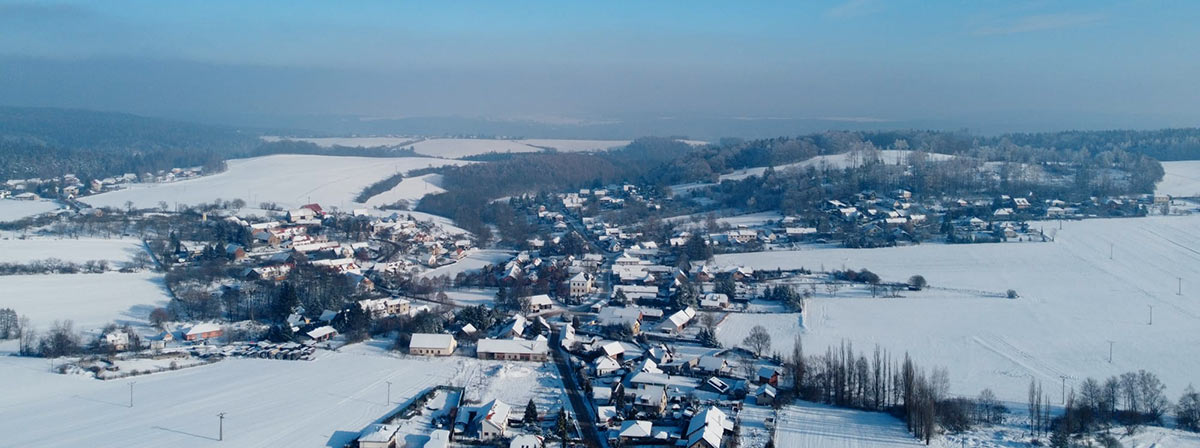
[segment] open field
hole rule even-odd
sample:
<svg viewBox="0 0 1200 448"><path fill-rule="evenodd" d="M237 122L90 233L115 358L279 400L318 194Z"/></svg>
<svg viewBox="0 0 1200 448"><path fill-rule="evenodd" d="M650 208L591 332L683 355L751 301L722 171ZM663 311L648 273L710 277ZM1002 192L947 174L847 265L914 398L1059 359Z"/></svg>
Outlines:
<svg viewBox="0 0 1200 448"><path fill-rule="evenodd" d="M43 200L30 201L9 199L0 199L0 222L15 221L24 218L37 215L59 209L59 205L53 201Z"/></svg>
<svg viewBox="0 0 1200 448"><path fill-rule="evenodd" d="M171 206L176 203L195 204L219 199L229 200L240 198L253 207L262 202L274 202L285 208L296 207L313 201L327 207L337 207L348 211L356 206L353 199L363 188L394 173L432 166L463 163L441 159L415 157L407 158L380 158L292 155L275 155L245 159L230 160L226 172L177 182L150 184L133 184L129 188L88 197L82 200L94 206L124 207L125 201L131 201L138 207L156 207L161 200ZM402 185L396 188L407 188L404 192L389 195L393 202L397 199L418 200L423 193L420 184L412 188Z"/></svg>
<svg viewBox="0 0 1200 448"><path fill-rule="evenodd" d="M953 245L936 244L880 249L829 249L765 252L716 256L717 265L739 264L754 268L871 269L887 281L903 281L913 274L923 274L934 289L916 293L904 292L905 298L873 299L864 291L842 291L833 299L822 293L809 303L804 322L805 348L811 354L844 340L853 342L858 350L868 350L876 343L900 355L907 350L925 367L947 366L950 373L953 393L972 395L989 386L1003 399L1023 400L1031 376L1049 384L1074 385L1088 376L1104 377L1142 368L1157 373L1167 385L1167 394L1173 399L1190 383L1200 382L1200 299L1200 215L1181 217L1106 219L1066 222L1053 243ZM774 336L773 350L789 354L793 338L781 331ZM1001 297L1009 287L1022 296L1012 301ZM1176 295L1178 278L1182 278L1183 295ZM1109 341L1113 341L1113 361L1109 363Z"/></svg>
<svg viewBox="0 0 1200 448"><path fill-rule="evenodd" d="M156 307L165 306L169 299L164 288L162 274L150 273L128 273L109 273L100 274L0 275L0 308L12 308L20 315L27 315L38 331L48 330L54 320L74 320L76 330L96 330L109 323L147 325L150 311Z"/></svg>
<svg viewBox="0 0 1200 448"><path fill-rule="evenodd" d="M173 447L262 446L340 447L357 436L358 431L427 389L437 385L468 385L512 404L516 412L521 412L526 401L534 397L543 413L561 398L561 384L550 364L492 362L460 357L430 358L400 356L385 351L386 341L374 341L331 352L320 351L313 362L248 359L230 359L207 366L137 377L133 408L129 407L128 381L105 382L82 376L65 376L47 372L47 363L43 359L0 357L0 379L6 387L5 400L0 403L0 432L6 434L5 443L15 446L63 447L74 446ZM225 412L224 441L218 443L218 413ZM387 403L387 381L391 381L391 405Z"/></svg>
<svg viewBox="0 0 1200 448"><path fill-rule="evenodd" d="M806 402L797 402L796 404L783 407L779 415L776 432L776 446L785 447L877 448L916 447L924 446L907 431L903 422L887 414L846 409Z"/></svg>
<svg viewBox="0 0 1200 448"><path fill-rule="evenodd" d="M1156 188L1156 193L1180 197L1200 197L1200 161L1173 161L1171 162L1161 162L1164 169L1164 176Z"/></svg>
<svg viewBox="0 0 1200 448"><path fill-rule="evenodd" d="M96 238L63 239L57 238L31 238L29 239L0 239L0 263L26 263L32 261L53 258L69 262L81 263L92 260L106 260L118 267L122 263L128 261L136 254L145 250L140 240L129 238L108 239Z"/></svg>

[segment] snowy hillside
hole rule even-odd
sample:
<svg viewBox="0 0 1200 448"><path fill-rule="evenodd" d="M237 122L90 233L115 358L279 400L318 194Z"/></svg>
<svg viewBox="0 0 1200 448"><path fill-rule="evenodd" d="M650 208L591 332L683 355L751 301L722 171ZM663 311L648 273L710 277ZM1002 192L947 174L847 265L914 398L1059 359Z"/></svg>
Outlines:
<svg viewBox="0 0 1200 448"><path fill-rule="evenodd" d="M1173 161L1171 162L1162 162L1164 173L1163 180L1157 185L1156 193L1169 195L1177 197L1200 197L1200 161Z"/></svg>
<svg viewBox="0 0 1200 448"><path fill-rule="evenodd" d="M314 202L330 207L337 207L348 210L354 207L353 198L365 187L394 173L432 166L464 163L449 160L429 158L381 158L292 155L277 155L254 158L230 160L226 172L178 182L155 184L133 184L127 189L84 198L84 202L96 206L124 207L125 201L131 201L138 207L155 207L161 200L170 205L177 203L192 204L212 201L219 198L227 200L241 198L253 207L262 202L275 202L283 207L289 208ZM424 193L424 185L414 184L397 186L406 190L393 194L389 192L389 199L419 199Z"/></svg>
<svg viewBox="0 0 1200 448"><path fill-rule="evenodd" d="M1200 305L1200 215L1181 217L1090 220L1065 223L1060 231L1055 223L1034 224L1056 229L1057 241L1049 243L954 245L933 244L879 249L830 249L718 255L715 263L764 269L804 267L819 270L870 268L886 281L903 281L913 274L922 274L934 288L893 299L872 299L867 291L843 291L833 298L822 292L809 304L804 323L806 350L815 351L848 339L861 351L877 343L896 352L908 350L925 366L948 366L954 393L973 395L988 386L1004 399L1023 400L1031 376L1050 384L1059 384L1066 375L1068 387L1088 376L1103 377L1141 368L1158 373L1167 385L1167 396L1175 396L1200 373ZM793 336L783 329L775 333L773 350L789 354ZM1015 289L1021 297L1014 300L1002 298L1005 289ZM1176 295L1178 278L1182 278L1183 295ZM1109 341L1113 341L1114 355L1109 364ZM736 344L736 336L721 335Z"/></svg>
<svg viewBox="0 0 1200 448"><path fill-rule="evenodd" d="M852 152L839 154L818 156L799 162L775 166L776 171L791 169L803 169L811 166L819 168L826 166L836 169L861 166L863 161L859 159L855 160L855 156ZM880 150L879 154L881 163L892 165L904 163L913 151L901 150ZM720 176L719 181L734 180L740 180L753 176L760 176L766 171L767 167L755 167L738 170ZM955 156L943 154L928 153L930 160L937 161L949 160Z"/></svg>

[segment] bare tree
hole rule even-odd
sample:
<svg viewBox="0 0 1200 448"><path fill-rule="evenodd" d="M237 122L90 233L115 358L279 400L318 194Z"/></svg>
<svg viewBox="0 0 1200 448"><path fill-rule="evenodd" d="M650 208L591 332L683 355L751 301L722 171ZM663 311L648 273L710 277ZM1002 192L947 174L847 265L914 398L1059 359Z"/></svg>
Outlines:
<svg viewBox="0 0 1200 448"><path fill-rule="evenodd" d="M749 335L743 340L743 344L752 351L754 352L757 357L761 357L768 352L771 346L771 338L766 328L760 325L756 325L751 330Z"/></svg>

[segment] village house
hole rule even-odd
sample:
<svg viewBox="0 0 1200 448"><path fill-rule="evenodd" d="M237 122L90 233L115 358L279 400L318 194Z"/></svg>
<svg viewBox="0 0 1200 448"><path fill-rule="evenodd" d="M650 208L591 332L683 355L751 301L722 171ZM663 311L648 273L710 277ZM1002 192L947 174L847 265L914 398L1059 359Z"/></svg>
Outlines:
<svg viewBox="0 0 1200 448"><path fill-rule="evenodd" d="M572 297L580 297L588 295L592 292L593 284L592 276L584 272L580 272L568 280L569 286L569 292Z"/></svg>
<svg viewBox="0 0 1200 448"><path fill-rule="evenodd" d="M338 333L332 326L326 325L312 330L306 333L307 336L313 340L318 342L327 341L337 335Z"/></svg>
<svg viewBox="0 0 1200 448"><path fill-rule="evenodd" d="M598 314L597 320L601 325L608 326L624 326L629 328L635 336L640 332L643 315L642 310L638 308L616 307L603 307Z"/></svg>
<svg viewBox="0 0 1200 448"><path fill-rule="evenodd" d="M543 439L539 436L527 434L522 434L513 438L508 448L543 448Z"/></svg>
<svg viewBox="0 0 1200 448"><path fill-rule="evenodd" d="M478 359L546 362L549 357L549 351L548 342L541 340L534 341L517 339L483 339L478 342L476 350Z"/></svg>
<svg viewBox="0 0 1200 448"><path fill-rule="evenodd" d="M444 334L414 333L411 337L409 345L409 353L416 355L445 356L452 355L457 346L456 341L452 335Z"/></svg>
<svg viewBox="0 0 1200 448"><path fill-rule="evenodd" d="M396 425L376 424L372 424L363 430L360 434L357 440L359 448L396 448L396 443L395 436L398 429Z"/></svg>
<svg viewBox="0 0 1200 448"><path fill-rule="evenodd" d="M553 307L553 303L550 297L544 294L529 296L529 305L532 312L548 311Z"/></svg>
<svg viewBox="0 0 1200 448"><path fill-rule="evenodd" d="M192 327L185 333L184 337L186 341L194 341L220 337L223 333L221 328L218 324L212 323L202 323Z"/></svg>
<svg viewBox="0 0 1200 448"><path fill-rule="evenodd" d="M728 308L730 304L729 298L726 294L718 293L709 293L704 295L699 304L701 308L711 310L719 310Z"/></svg>
<svg viewBox="0 0 1200 448"><path fill-rule="evenodd" d="M617 437L621 440L627 442L632 442L637 440L650 438L652 434L652 424L650 421L638 420L629 420L622 423L621 427L617 432Z"/></svg>
<svg viewBox="0 0 1200 448"><path fill-rule="evenodd" d="M477 408L460 410L459 415L460 421L469 422L470 429L477 434L477 438L481 440L491 440L506 436L511 406L499 400L494 400Z"/></svg>
<svg viewBox="0 0 1200 448"><path fill-rule="evenodd" d="M127 349L130 343L129 334L122 330L114 330L103 335L103 344L106 346L119 351Z"/></svg>
<svg viewBox="0 0 1200 448"><path fill-rule="evenodd" d="M678 334L685 330L687 325L695 315L695 310L689 306L672 314L659 325L659 330L667 333Z"/></svg>
<svg viewBox="0 0 1200 448"><path fill-rule="evenodd" d="M684 433L684 438L687 442L684 446L688 448L719 448L726 432L733 431L733 422L726 413L714 407L710 407L692 416L689 422L687 429Z"/></svg>

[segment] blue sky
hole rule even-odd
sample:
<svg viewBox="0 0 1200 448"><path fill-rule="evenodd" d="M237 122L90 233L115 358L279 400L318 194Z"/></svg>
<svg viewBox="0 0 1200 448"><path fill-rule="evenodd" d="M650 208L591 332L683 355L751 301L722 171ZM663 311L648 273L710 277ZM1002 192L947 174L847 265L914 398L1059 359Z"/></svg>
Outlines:
<svg viewBox="0 0 1200 448"><path fill-rule="evenodd" d="M1065 126L1118 125L1125 119L1134 127L1196 124L1200 99L1200 3L1176 1L980 1L636 2L229 2L222 1L0 2L0 75L10 79L0 90L0 103L82 107L152 113L251 111L259 113L352 114L374 116L461 115L465 116L617 118L632 115L705 115L764 117L842 117L893 120L970 118L974 120L1026 118L1040 114Z"/></svg>

